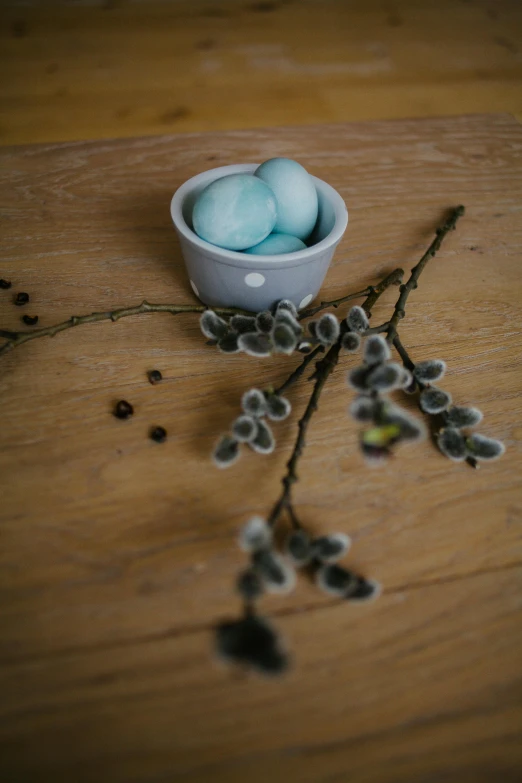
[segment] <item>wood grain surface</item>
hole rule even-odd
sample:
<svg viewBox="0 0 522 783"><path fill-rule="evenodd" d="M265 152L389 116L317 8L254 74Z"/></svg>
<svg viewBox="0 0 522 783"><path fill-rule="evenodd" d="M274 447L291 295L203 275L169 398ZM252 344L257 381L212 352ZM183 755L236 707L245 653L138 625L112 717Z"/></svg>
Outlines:
<svg viewBox="0 0 522 783"><path fill-rule="evenodd" d="M359 608L328 599L303 580L291 597L263 599L263 607L288 640L295 662L286 679L270 680L232 674L212 662L211 629L216 620L239 612L232 581L245 559L234 543L238 527L253 513L266 513L275 497L309 387L306 383L291 392L295 415L275 428L279 445L271 459L248 453L230 472L218 472L208 460L212 445L237 412L240 393L252 384L279 383L297 362L295 358L224 357L205 345L194 316L145 315L81 327L27 344L1 358L0 497L0 779L7 782L150 783L178 780L199 782L402 783L518 781L522 774L522 622L521 360L522 134L519 123L505 115L276 129L6 148L0 154L2 228L0 277L13 280L13 289L0 292L0 328L18 329L22 313L38 314L44 326L77 314L150 300L181 303L193 300L169 217L169 196L185 179L209 167L282 155L294 158L339 190L350 209L350 221L320 295L329 299L365 287L399 264L409 270L426 248L447 208L463 202L468 210L410 298L401 336L415 359L443 356L450 367L444 384L459 404L474 403L486 414L480 430L507 443L505 458L478 471L448 462L429 443L405 447L381 470L368 469L358 455L356 426L348 418L345 372L357 360L346 356L329 382L309 434L295 499L305 524L317 531L342 530L355 539L347 563L384 584L381 600ZM118 421L110 414L114 400L124 397L136 407L132 421ZM397 295L389 290L376 307L375 319L386 319ZM160 446L147 438L150 425L165 425L170 438ZM12 296L20 290L31 294L27 308L13 307ZM165 381L151 387L145 373L160 368Z"/></svg>
<svg viewBox="0 0 522 783"><path fill-rule="evenodd" d="M12 144L174 132L187 132L390 118L435 116L471 112L513 112L522 116L522 5L519 0L310 0L86 0L65 0L28 3L24 0L3 0L0 7L0 143Z"/></svg>

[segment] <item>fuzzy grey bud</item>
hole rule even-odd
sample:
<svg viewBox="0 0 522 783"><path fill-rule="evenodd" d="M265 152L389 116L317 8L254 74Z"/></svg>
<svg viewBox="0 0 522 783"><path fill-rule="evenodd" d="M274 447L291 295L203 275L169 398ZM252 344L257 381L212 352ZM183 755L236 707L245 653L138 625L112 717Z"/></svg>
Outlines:
<svg viewBox="0 0 522 783"><path fill-rule="evenodd" d="M276 315L282 311L287 311L291 313L295 318L297 315L297 308L291 300L287 299L283 299L278 302L276 306Z"/></svg>
<svg viewBox="0 0 522 783"><path fill-rule="evenodd" d="M239 457L239 445L235 438L225 434L219 441L213 452L213 460L217 467L222 468L230 467Z"/></svg>
<svg viewBox="0 0 522 783"><path fill-rule="evenodd" d="M284 560L282 556L270 549L262 549L253 553L252 558L252 563L260 577L266 590L275 593L288 593L295 587L296 577L294 569Z"/></svg>
<svg viewBox="0 0 522 783"><path fill-rule="evenodd" d="M357 352L360 348L361 344L361 338L359 334L355 332L350 331L343 334L342 341L342 347L345 351L349 353L353 353Z"/></svg>
<svg viewBox="0 0 522 783"><path fill-rule="evenodd" d="M272 314L268 311L264 311L257 314L255 320L255 324L258 331L262 333L269 334L274 326L274 318Z"/></svg>
<svg viewBox="0 0 522 783"><path fill-rule="evenodd" d="M266 549L271 546L273 536L272 531L266 520L259 516L254 516L244 525L240 533L239 540L239 545L242 550L246 552L254 552Z"/></svg>
<svg viewBox="0 0 522 783"><path fill-rule="evenodd" d="M203 334L208 338L218 340L224 337L228 330L228 324L212 310L205 310L200 317L200 327Z"/></svg>
<svg viewBox="0 0 522 783"><path fill-rule="evenodd" d="M267 395L266 398L267 412L268 418L274 421L281 421L287 418L291 412L291 404L288 399L277 394L273 393Z"/></svg>
<svg viewBox="0 0 522 783"><path fill-rule="evenodd" d="M335 315L327 313L322 315L320 319L316 323L316 335L318 340L325 345L331 345L337 341L340 333L340 327L339 322Z"/></svg>
<svg viewBox="0 0 522 783"><path fill-rule="evenodd" d="M218 349L222 352L228 354L232 354L237 353L241 350L239 346L238 339L239 335L237 333L230 331L223 337L218 341Z"/></svg>
<svg viewBox="0 0 522 783"><path fill-rule="evenodd" d="M361 577L356 577L355 584L347 590L345 597L351 602L365 602L374 600L380 596L381 592L381 585L374 580L368 580Z"/></svg>
<svg viewBox="0 0 522 783"><path fill-rule="evenodd" d="M430 384L439 380L444 376L446 369L446 365L444 361L436 359L428 360L417 363L413 371L413 374L417 381L424 384Z"/></svg>
<svg viewBox="0 0 522 783"><path fill-rule="evenodd" d="M310 353L313 347L311 342L307 340L303 340L299 342L297 346L297 350L301 353L306 354Z"/></svg>
<svg viewBox="0 0 522 783"><path fill-rule="evenodd" d="M358 395L353 401L350 406L350 415L356 420L360 422L368 422L373 420L377 410L377 406L375 401L371 397L363 395Z"/></svg>
<svg viewBox="0 0 522 783"><path fill-rule="evenodd" d="M258 431L255 438L249 442L249 446L255 451L262 454L268 454L272 453L275 447L275 440L272 432L270 428L263 420L258 420Z"/></svg>
<svg viewBox="0 0 522 783"><path fill-rule="evenodd" d="M441 430L437 438L437 443L440 450L444 455L454 461L459 462L465 460L467 456L467 452L466 439L457 428L450 426Z"/></svg>
<svg viewBox="0 0 522 783"><path fill-rule="evenodd" d="M272 333L272 339L275 351L290 355L295 349L297 345L297 337L294 331L286 324L277 322Z"/></svg>
<svg viewBox="0 0 522 783"><path fill-rule="evenodd" d="M351 545L351 541L350 537L342 533L337 533L324 536L314 539L312 545L314 557L324 563L331 563L335 562L343 557L349 549Z"/></svg>
<svg viewBox="0 0 522 783"><path fill-rule="evenodd" d="M241 350L250 355L258 357L268 356L271 352L271 344L267 335L256 333L246 333L239 336L238 340L238 344Z"/></svg>
<svg viewBox="0 0 522 783"><path fill-rule="evenodd" d="M494 460L502 456L505 451L505 447L502 442L477 433L472 433L466 440L468 455L473 457L477 460L484 461Z"/></svg>
<svg viewBox="0 0 522 783"><path fill-rule="evenodd" d="M450 406L452 400L450 394L434 386L424 389L421 393L419 403L422 411L428 414L433 415L440 414Z"/></svg>
<svg viewBox="0 0 522 783"><path fill-rule="evenodd" d="M403 377L404 383L401 382L401 387L406 394L410 395L415 394L418 388L418 385L412 374L407 370L403 368L404 373ZM409 375L409 383L407 383L408 379ZM407 377L406 372L408 375Z"/></svg>
<svg viewBox="0 0 522 783"><path fill-rule="evenodd" d="M346 319L347 324L352 331L362 333L366 331L369 327L369 321L366 313L361 306L354 306L350 310Z"/></svg>
<svg viewBox="0 0 522 783"><path fill-rule="evenodd" d="M373 390L381 392L386 392L394 389L400 386L403 368L398 364L392 362L390 363L376 365L371 371L368 377L368 384Z"/></svg>
<svg viewBox="0 0 522 783"><path fill-rule="evenodd" d="M255 417L260 417L265 415L267 411L266 400L265 396L261 390L253 388L243 393L241 400L241 406L245 414Z"/></svg>
<svg viewBox="0 0 522 783"><path fill-rule="evenodd" d="M387 402L383 407L382 412L382 420L384 424L390 424L399 426L399 439L412 442L423 440L427 437L427 431L424 423L415 418L402 408Z"/></svg>
<svg viewBox="0 0 522 783"><path fill-rule="evenodd" d="M347 376L348 384L357 391L364 392L369 389L368 377L370 371L368 367L364 366L359 366L350 371Z"/></svg>
<svg viewBox="0 0 522 783"><path fill-rule="evenodd" d="M248 415L240 415L234 422L232 426L232 432L235 439L239 442L243 443L252 441L256 437L258 430L258 425L256 419Z"/></svg>
<svg viewBox="0 0 522 783"><path fill-rule="evenodd" d="M232 317L230 322L231 328L239 334L243 334L256 331L256 319L252 316L248 316L237 314Z"/></svg>
<svg viewBox="0 0 522 783"><path fill-rule="evenodd" d="M332 595L344 597L350 590L354 588L357 577L354 573L336 564L328 564L321 567L318 571L316 577L317 583L321 590Z"/></svg>
<svg viewBox="0 0 522 783"><path fill-rule="evenodd" d="M452 406L447 412L447 422L454 427L459 428L473 427L480 423L483 417L482 411L474 407L460 406Z"/></svg>
<svg viewBox="0 0 522 783"><path fill-rule="evenodd" d="M401 376L399 382L399 387L408 393L412 393L410 390L412 386L412 383L414 383L414 391L416 388L416 384L414 380L411 372L406 368L402 366L401 372Z"/></svg>
<svg viewBox="0 0 522 783"><path fill-rule="evenodd" d="M365 340L363 354L364 361L369 365L374 365L389 361L391 354L389 346L385 338L381 335L375 334L377 335L371 335Z"/></svg>
<svg viewBox="0 0 522 783"><path fill-rule="evenodd" d="M285 545L286 553L295 565L301 567L307 565L311 560L313 555L312 548L312 543L308 534L303 530L296 530L291 533L287 539Z"/></svg>
<svg viewBox="0 0 522 783"><path fill-rule="evenodd" d="M289 310L283 310L278 311L275 316L275 324L283 324L291 329L296 336L296 337L300 337L302 334L302 328L299 322Z"/></svg>
<svg viewBox="0 0 522 783"><path fill-rule="evenodd" d="M216 652L223 660L253 667L263 674L268 675L277 675L284 671L289 666L289 659L278 636L268 622L256 614L249 614L239 620L221 622L216 630Z"/></svg>
<svg viewBox="0 0 522 783"><path fill-rule="evenodd" d="M256 600L263 592L263 585L259 576L254 569L250 568L242 572L237 579L237 588L242 598L248 601Z"/></svg>

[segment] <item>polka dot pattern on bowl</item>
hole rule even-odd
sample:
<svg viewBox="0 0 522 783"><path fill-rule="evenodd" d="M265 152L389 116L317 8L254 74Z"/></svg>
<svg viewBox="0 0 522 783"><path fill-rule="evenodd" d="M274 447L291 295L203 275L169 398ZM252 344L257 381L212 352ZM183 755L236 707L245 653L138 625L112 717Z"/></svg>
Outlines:
<svg viewBox="0 0 522 783"><path fill-rule="evenodd" d="M246 285L253 288L257 288L262 286L265 282L265 276L259 273L250 273L245 276L244 280Z"/></svg>

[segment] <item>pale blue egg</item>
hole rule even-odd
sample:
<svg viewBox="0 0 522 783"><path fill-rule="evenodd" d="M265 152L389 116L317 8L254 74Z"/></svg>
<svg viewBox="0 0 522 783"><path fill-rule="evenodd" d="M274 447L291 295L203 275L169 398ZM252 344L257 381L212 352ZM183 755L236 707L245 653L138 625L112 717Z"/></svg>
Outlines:
<svg viewBox="0 0 522 783"><path fill-rule="evenodd" d="M310 234L316 223L318 212L318 198L312 178L300 164L293 160L285 158L273 158L261 164L255 171L255 176L265 182L274 192L277 202L277 219L274 231L289 234L305 240Z"/></svg>
<svg viewBox="0 0 522 783"><path fill-rule="evenodd" d="M263 255L273 255L290 253L305 249L306 247L305 243L297 237L282 233L272 233L261 242L253 247L249 248L243 252L250 254Z"/></svg>
<svg viewBox="0 0 522 783"><path fill-rule="evenodd" d="M194 231L201 238L215 245L232 250L243 250L257 244L270 234L275 224L277 216L275 196L268 185L260 179L249 174L233 174L215 180L204 189L198 197L194 205L192 217Z"/></svg>

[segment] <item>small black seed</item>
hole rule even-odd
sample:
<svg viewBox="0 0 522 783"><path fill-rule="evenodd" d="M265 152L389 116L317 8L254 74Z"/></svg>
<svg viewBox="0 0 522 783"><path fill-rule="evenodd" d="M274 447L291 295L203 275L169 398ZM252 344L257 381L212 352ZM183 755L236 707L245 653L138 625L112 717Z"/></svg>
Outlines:
<svg viewBox="0 0 522 783"><path fill-rule="evenodd" d="M167 437L167 433L166 429L160 426L156 426L151 429L149 434L151 439L158 443L163 443Z"/></svg>
<svg viewBox="0 0 522 783"><path fill-rule="evenodd" d="M119 400L116 405L113 412L115 417L122 419L127 419L133 415L134 411L133 407L130 403L125 400Z"/></svg>
<svg viewBox="0 0 522 783"><path fill-rule="evenodd" d="M40 317L36 316L35 316L23 315L22 320L25 324L29 326L33 326L37 324Z"/></svg>
<svg viewBox="0 0 522 783"><path fill-rule="evenodd" d="M158 370L152 370L148 372L148 379L151 384L154 385L158 383L162 380L162 375L160 371Z"/></svg>
<svg viewBox="0 0 522 783"><path fill-rule="evenodd" d="M12 284L11 282L4 279L0 279L0 289L6 290L10 288L11 288Z"/></svg>
<svg viewBox="0 0 522 783"><path fill-rule="evenodd" d="M28 303L30 298L28 293L24 292L20 292L15 296L14 300L14 304L17 306L22 306Z"/></svg>

